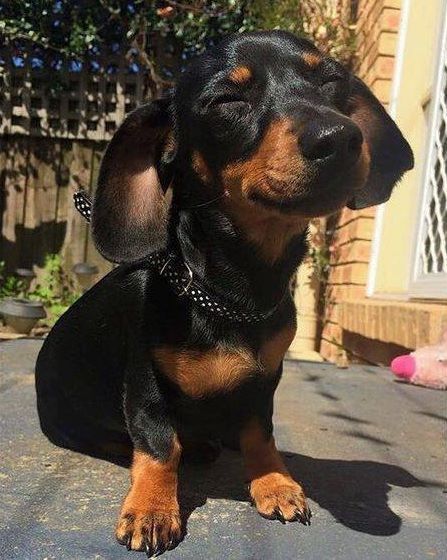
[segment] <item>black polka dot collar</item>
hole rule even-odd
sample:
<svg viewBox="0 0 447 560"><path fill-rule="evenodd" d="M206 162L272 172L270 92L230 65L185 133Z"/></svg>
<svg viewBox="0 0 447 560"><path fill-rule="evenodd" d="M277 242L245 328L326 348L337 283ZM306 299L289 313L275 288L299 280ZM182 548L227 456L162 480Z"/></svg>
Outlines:
<svg viewBox="0 0 447 560"><path fill-rule="evenodd" d="M187 297L197 306L206 311L229 321L241 323L256 323L264 321L274 314L281 302L267 311L249 311L227 304L218 296L209 294L195 279L192 270L184 260L173 251L163 251L148 255L147 260L158 272L160 276L166 279L177 296L182 297ZM88 222L91 218L92 202L88 194L83 191L74 193L74 203L76 208Z"/></svg>
<svg viewBox="0 0 447 560"><path fill-rule="evenodd" d="M192 271L186 262L174 252L165 251L167 252L153 253L147 257L148 262L156 268L161 276L167 280L176 294L180 297L188 297L196 305L206 311L232 322L245 323L257 323L268 319L277 309L278 305L265 312L243 310L234 306L226 304L221 298L206 291L195 279Z"/></svg>

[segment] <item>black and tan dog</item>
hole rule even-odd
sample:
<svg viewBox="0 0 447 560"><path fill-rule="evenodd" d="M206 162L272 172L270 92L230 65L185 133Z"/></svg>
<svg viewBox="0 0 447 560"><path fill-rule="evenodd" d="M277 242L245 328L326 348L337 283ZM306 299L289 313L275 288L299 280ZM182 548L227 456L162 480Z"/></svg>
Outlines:
<svg viewBox="0 0 447 560"><path fill-rule="evenodd" d="M306 225L311 217L329 214L345 206L360 208L384 202L403 173L413 166L412 152L394 123L366 86L334 60L323 56L313 45L286 32L274 31L234 35L198 59L183 73L172 96L141 107L129 115L114 136L103 159L92 215L93 236L102 255L122 264L89 291L59 320L44 344L37 363L38 407L43 430L56 444L101 456L126 444L132 451L131 488L123 504L116 531L118 541L152 556L175 546L182 534L177 497L177 469L182 452L190 456L211 448L212 442L238 442L244 460L252 499L263 517L308 523L310 514L302 488L287 472L272 438L273 396L280 378L283 357L295 333L296 313L289 289L290 280L306 251Z"/></svg>

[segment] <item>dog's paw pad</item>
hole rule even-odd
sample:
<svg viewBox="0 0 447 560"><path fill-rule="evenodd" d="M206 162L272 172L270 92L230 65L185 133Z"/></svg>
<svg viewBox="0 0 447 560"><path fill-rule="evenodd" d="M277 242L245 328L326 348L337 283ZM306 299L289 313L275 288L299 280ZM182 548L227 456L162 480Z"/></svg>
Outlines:
<svg viewBox="0 0 447 560"><path fill-rule="evenodd" d="M147 556L150 558L158 556L167 550L174 548L180 541L182 537L181 522L180 516L177 511L167 512L156 511L156 512L123 513L120 517L116 529L116 537L119 543L125 545L128 550L134 550L145 551Z"/></svg>

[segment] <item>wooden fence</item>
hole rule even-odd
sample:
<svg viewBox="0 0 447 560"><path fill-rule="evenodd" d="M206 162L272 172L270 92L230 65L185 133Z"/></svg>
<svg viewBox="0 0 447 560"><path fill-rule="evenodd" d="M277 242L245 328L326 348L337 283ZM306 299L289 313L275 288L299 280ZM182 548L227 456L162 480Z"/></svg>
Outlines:
<svg viewBox="0 0 447 560"><path fill-rule="evenodd" d="M98 254L92 243L89 226L73 207L72 198L74 192L82 188L92 193L95 185L101 156L106 142L44 138L29 136L2 136L0 141L0 260L5 261L9 274L19 267L40 269L48 252L62 254L67 272L79 261L97 265L102 276L113 267Z"/></svg>
<svg viewBox="0 0 447 560"><path fill-rule="evenodd" d="M96 64L96 71L92 71L87 64L73 69L66 65L58 71L57 77L64 87L52 92L48 87L48 68L36 68L30 52L20 52L20 62L10 49L0 49L0 261L5 261L7 274L13 273L17 267L33 268L38 275L48 253L59 253L63 258L66 271L70 271L74 264L81 262L97 265L101 276L109 271L113 266L101 258L93 246L88 225L75 209L72 202L73 193L81 188L93 193L101 155L106 145L124 116L144 101L144 78L142 72L131 72L125 57L108 52L89 62ZM41 62L51 62L42 57Z"/></svg>
<svg viewBox="0 0 447 560"><path fill-rule="evenodd" d="M107 142L126 115L149 97L144 70L126 57L106 49L81 66L70 66L67 60L61 68L49 70L50 59L45 55L0 47L0 261L5 261L7 274L19 267L34 268L38 274L48 253L59 253L63 257L66 270L70 271L74 264L81 262L97 265L102 276L113 266L100 257L92 243L88 224L76 211L72 202L73 193L82 188L93 194L101 156ZM168 69L172 73L177 73L180 59L177 50L164 38L154 37L153 48L160 67ZM62 89L50 90L48 72L53 73ZM38 57L44 67L36 67L35 61Z"/></svg>

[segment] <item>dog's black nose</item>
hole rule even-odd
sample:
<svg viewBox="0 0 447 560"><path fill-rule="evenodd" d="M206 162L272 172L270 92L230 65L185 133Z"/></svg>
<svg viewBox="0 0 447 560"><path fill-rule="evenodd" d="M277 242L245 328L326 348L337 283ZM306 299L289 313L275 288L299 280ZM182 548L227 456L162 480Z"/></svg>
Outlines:
<svg viewBox="0 0 447 560"><path fill-rule="evenodd" d="M360 129L353 123L347 122L331 124L321 123L314 121L308 125L302 134L300 140L301 151L305 158L319 164L324 164L337 161L345 165L352 165L357 161L360 154L363 138Z"/></svg>

